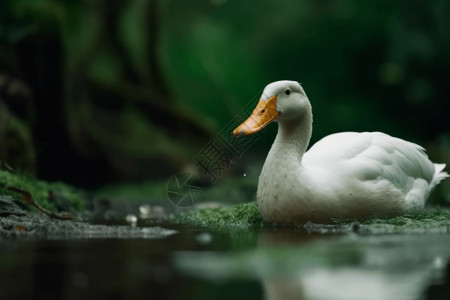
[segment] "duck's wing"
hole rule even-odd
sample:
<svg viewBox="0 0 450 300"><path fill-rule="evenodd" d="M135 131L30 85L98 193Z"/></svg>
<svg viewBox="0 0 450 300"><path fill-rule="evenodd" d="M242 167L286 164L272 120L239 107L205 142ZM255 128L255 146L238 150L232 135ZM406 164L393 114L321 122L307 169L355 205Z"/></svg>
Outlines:
<svg viewBox="0 0 450 300"><path fill-rule="evenodd" d="M392 137L386 134L378 132L365 132L361 133L351 132L345 132L327 136L318 142L308 151L305 154L302 161L305 166L312 167L324 167L341 174L352 175L364 180L386 179L403 191L406 192L411 189L416 178L424 179L428 183L432 183L436 167L428 158L422 147L416 144Z"/></svg>

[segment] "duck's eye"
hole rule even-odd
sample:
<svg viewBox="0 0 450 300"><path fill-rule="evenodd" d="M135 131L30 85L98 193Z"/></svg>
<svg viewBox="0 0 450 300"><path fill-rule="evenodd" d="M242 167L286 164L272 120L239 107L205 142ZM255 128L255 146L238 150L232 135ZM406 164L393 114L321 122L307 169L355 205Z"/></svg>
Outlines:
<svg viewBox="0 0 450 300"><path fill-rule="evenodd" d="M286 95L290 95L291 92L290 89L287 89L285 92Z"/></svg>

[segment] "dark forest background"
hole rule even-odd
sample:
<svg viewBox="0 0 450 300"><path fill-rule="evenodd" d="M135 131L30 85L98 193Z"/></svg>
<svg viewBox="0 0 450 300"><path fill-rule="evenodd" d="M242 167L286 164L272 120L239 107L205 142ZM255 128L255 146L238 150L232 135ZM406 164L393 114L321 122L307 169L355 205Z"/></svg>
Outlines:
<svg viewBox="0 0 450 300"><path fill-rule="evenodd" d="M341 131L381 131L424 145L434 161L450 163L450 2L445 0L375 1L342 0L240 1L222 0L200 1L91 0L79 1L25 0L2 0L0 6L0 167L28 172L47 180L60 180L86 187L95 187L108 182L148 179L164 179L192 163L192 158L259 94L265 85L273 81L287 79L301 81L312 103L314 115L313 143L329 133ZM272 125L250 150L249 155L266 155L277 127Z"/></svg>

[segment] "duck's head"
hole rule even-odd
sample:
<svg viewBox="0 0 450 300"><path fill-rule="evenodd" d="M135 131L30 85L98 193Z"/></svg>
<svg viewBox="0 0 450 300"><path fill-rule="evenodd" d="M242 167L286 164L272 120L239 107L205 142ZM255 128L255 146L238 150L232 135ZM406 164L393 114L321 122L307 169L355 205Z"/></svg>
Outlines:
<svg viewBox="0 0 450 300"><path fill-rule="evenodd" d="M245 135L249 135L257 133L273 121L280 121L297 119L302 117L306 111L310 110L310 103L303 89L299 83L295 81L284 80L271 83L266 86L256 107L250 117L232 132L237 137Z"/></svg>

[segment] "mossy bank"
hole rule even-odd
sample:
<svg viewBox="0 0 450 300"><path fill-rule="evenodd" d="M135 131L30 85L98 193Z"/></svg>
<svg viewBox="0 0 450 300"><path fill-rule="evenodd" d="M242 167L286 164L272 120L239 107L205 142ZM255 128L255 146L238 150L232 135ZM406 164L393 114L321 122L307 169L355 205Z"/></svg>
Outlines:
<svg viewBox="0 0 450 300"><path fill-rule="evenodd" d="M362 234L422 233L450 233L450 210L437 207L431 207L420 214L414 215L407 215L390 218L384 218L374 217L364 220L335 220L330 224L316 224L309 222L305 224L295 224L289 225L265 222L260 214L256 203L252 202L230 206L210 208L203 208L195 210L191 210L171 217L174 222L214 229L222 230L227 229L242 229L246 230L250 229L282 227L304 228L311 233L343 233L354 232Z"/></svg>
<svg viewBox="0 0 450 300"><path fill-rule="evenodd" d="M27 175L14 173L0 169L0 195L10 196L15 200L19 202L22 201L23 196L19 193L11 191L10 188L19 188L30 193L34 200L41 206L50 211L68 211L72 212L81 211L86 207L87 194L81 190L61 182L55 182L51 183L36 179Z"/></svg>

